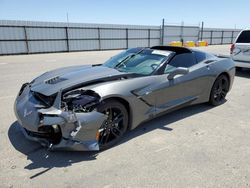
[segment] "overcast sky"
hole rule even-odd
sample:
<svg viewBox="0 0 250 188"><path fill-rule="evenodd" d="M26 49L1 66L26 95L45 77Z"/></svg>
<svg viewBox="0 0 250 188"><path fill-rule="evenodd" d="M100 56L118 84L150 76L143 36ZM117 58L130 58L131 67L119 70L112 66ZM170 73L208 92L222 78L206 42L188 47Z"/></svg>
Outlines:
<svg viewBox="0 0 250 188"><path fill-rule="evenodd" d="M206 27L239 28L250 27L250 15L249 17L250 0L239 0L235 1L229 0L181 0L111 0L32 0L0 0L0 19L9 20L51 21L67 22L67 12L68 14L69 22L94 23L128 24L151 25L160 25L163 17L166 23L180 23L183 21L186 26L186 24L199 25L203 20Z"/></svg>

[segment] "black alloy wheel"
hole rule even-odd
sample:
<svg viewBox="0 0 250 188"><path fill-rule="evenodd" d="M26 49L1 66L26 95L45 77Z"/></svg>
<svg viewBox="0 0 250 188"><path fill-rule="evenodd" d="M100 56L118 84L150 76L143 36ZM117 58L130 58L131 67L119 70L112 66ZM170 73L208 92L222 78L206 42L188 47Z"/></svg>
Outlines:
<svg viewBox="0 0 250 188"><path fill-rule="evenodd" d="M229 90L229 81L227 76L225 75L220 75L215 81L210 94L210 98L209 103L213 105L213 106L217 106L225 102L225 98Z"/></svg>
<svg viewBox="0 0 250 188"><path fill-rule="evenodd" d="M126 131L128 126L128 113L124 105L119 102L115 100L111 100L107 101L102 105L98 107L98 111L107 115L107 119L104 121L99 130L100 133L99 138L99 144L100 150L104 150L109 148L111 147L121 140L122 137Z"/></svg>

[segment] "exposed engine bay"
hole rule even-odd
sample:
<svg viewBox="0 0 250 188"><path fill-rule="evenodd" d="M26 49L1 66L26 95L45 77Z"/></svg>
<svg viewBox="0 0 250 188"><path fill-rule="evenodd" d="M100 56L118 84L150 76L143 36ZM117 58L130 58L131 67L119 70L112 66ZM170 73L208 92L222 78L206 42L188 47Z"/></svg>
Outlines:
<svg viewBox="0 0 250 188"><path fill-rule="evenodd" d="M71 111L79 113L90 112L94 110L100 103L100 101L101 97L98 94L91 90L86 90L78 89L80 90L76 90L70 91L64 94L62 98L62 110L67 111Z"/></svg>

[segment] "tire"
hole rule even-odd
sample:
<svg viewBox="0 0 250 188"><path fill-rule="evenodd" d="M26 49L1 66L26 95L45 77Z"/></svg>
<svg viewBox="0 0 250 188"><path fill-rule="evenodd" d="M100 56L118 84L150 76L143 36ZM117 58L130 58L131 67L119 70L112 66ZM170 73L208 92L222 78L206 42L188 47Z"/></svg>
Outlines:
<svg viewBox="0 0 250 188"><path fill-rule="evenodd" d="M104 113L109 116L108 117L106 121L102 124L99 130L100 133L98 142L100 150L105 150L113 146L119 142L120 141L127 130L128 126L128 113L124 105L118 101L116 100L109 100L104 103L100 105L97 109L98 112Z"/></svg>
<svg viewBox="0 0 250 188"><path fill-rule="evenodd" d="M223 104L225 102L225 98L229 90L229 80L227 76L225 75L220 75L215 81L211 90L210 95L209 103L214 106L217 106Z"/></svg>

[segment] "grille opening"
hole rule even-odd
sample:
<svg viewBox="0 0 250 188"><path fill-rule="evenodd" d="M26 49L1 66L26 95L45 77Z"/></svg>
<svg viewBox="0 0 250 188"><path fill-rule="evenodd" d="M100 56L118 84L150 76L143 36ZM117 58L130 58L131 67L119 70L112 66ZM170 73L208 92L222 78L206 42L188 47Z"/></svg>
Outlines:
<svg viewBox="0 0 250 188"><path fill-rule="evenodd" d="M55 125L51 126L42 126L38 128L38 132L33 132L26 129L25 129L27 133L29 136L39 138L48 140L49 143L55 144L59 144L62 138L62 135L60 127L61 126Z"/></svg>

